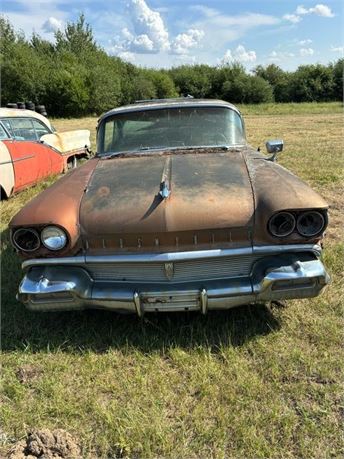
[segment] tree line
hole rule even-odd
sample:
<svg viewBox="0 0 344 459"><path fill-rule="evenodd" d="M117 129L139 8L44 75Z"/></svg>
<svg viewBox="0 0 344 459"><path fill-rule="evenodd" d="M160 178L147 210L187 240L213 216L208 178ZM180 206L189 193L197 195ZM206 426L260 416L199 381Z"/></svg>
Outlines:
<svg viewBox="0 0 344 459"><path fill-rule="evenodd" d="M49 115L69 117L91 114L99 114L114 107L132 102L139 99L166 98L188 95L198 98L218 98L235 103L292 102L316 102L342 100L343 94L343 69L344 59L325 65L317 64L299 66L295 72L286 72L275 64L264 66L259 65L249 74L239 62L221 66L197 65L184 65L167 70L163 69L159 70L138 67L117 57L108 55L95 41L91 27L86 21L84 15L80 15L77 21L68 23L64 30L55 32L55 43L45 40L35 33L28 39L20 32L15 31L11 23L4 17L0 17L0 28L2 91L1 106L13 102L30 100L45 105Z"/></svg>

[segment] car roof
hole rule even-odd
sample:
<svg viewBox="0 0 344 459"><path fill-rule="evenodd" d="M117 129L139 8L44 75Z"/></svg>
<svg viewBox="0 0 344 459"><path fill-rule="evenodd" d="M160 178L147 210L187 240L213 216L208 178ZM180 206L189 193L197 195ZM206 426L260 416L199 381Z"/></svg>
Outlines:
<svg viewBox="0 0 344 459"><path fill-rule="evenodd" d="M0 118L17 117L28 117L35 118L41 121L52 130L52 127L49 120L47 118L40 114L34 111L30 110L14 108L7 108L1 107L0 110Z"/></svg>
<svg viewBox="0 0 344 459"><path fill-rule="evenodd" d="M117 114L124 113L162 108L171 108L194 107L226 107L231 109L240 114L240 112L237 107L230 103L222 100L212 99L195 99L191 97L184 97L186 98L162 99L152 99L139 101L135 101L135 103L115 108L105 113L99 118L98 122L102 121L106 118Z"/></svg>

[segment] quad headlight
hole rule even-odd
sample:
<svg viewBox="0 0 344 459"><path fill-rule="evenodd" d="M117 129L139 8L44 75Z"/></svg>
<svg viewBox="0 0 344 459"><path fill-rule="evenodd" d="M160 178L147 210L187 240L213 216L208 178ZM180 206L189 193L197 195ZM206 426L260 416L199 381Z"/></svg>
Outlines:
<svg viewBox="0 0 344 459"><path fill-rule="evenodd" d="M324 230L325 224L325 219L321 212L315 211L308 211L300 214L297 220L297 230L302 236L307 237L311 237L316 235L320 233Z"/></svg>
<svg viewBox="0 0 344 459"><path fill-rule="evenodd" d="M67 236L65 232L60 228L56 226L47 226L42 230L41 235L41 240L44 246L50 250L57 251L55 250L60 250L66 246L67 242Z"/></svg>
<svg viewBox="0 0 344 459"><path fill-rule="evenodd" d="M310 238L319 235L324 231L327 224L327 214L323 211L311 210L309 211L283 211L277 213L270 218L268 225L269 232L274 236L280 238L289 236L294 232L305 238Z"/></svg>
<svg viewBox="0 0 344 459"><path fill-rule="evenodd" d="M269 222L268 226L270 231L273 236L280 237L285 237L289 235L294 231L296 224L296 220L293 214L289 212L279 212L272 217Z"/></svg>
<svg viewBox="0 0 344 459"><path fill-rule="evenodd" d="M40 240L38 232L32 228L21 228L16 230L15 230L12 236L12 240L15 247L20 250L26 252L32 252L36 250L40 247Z"/></svg>

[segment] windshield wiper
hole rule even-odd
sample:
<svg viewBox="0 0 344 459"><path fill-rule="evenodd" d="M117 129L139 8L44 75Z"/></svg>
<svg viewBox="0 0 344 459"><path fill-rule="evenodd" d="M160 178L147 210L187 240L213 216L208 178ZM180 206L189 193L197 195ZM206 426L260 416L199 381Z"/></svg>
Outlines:
<svg viewBox="0 0 344 459"><path fill-rule="evenodd" d="M137 153L141 151L158 150L164 149L168 149L170 147L161 146L157 146L155 147L141 147L137 150L129 151L131 150L127 151L116 152L109 154L106 155L102 154L96 156L104 159L110 159L116 157L128 155L131 155Z"/></svg>
<svg viewBox="0 0 344 459"><path fill-rule="evenodd" d="M143 151L168 150L185 150L208 149L221 149L227 151L231 149L238 149L238 146L233 145L233 146L222 144L224 145L204 145L182 146L167 147L165 146L141 146L138 150L128 151L116 152L109 154L105 155L99 154L97 156L103 159L111 159L115 157L123 157L123 156L136 154Z"/></svg>
<svg viewBox="0 0 344 459"><path fill-rule="evenodd" d="M143 151L154 150L167 149L170 147L162 146L141 146L138 151Z"/></svg>

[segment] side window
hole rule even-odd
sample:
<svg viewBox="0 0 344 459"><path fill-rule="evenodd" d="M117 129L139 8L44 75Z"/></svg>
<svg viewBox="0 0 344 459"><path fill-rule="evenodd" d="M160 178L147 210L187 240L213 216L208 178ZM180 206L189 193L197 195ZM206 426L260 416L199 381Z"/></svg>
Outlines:
<svg viewBox="0 0 344 459"><path fill-rule="evenodd" d="M32 122L38 139L40 139L43 135L52 133L51 132L50 129L41 122L39 120L33 119L32 118Z"/></svg>
<svg viewBox="0 0 344 459"><path fill-rule="evenodd" d="M9 138L9 137L4 128L2 124L0 122L0 140L4 140Z"/></svg>
<svg viewBox="0 0 344 459"><path fill-rule="evenodd" d="M37 139L35 131L32 122L33 121L29 118L13 118L10 120L11 128L12 126L13 135L16 140L31 140L36 141Z"/></svg>
<svg viewBox="0 0 344 459"><path fill-rule="evenodd" d="M3 119L2 122L5 127L12 137L14 137L14 135L11 124L9 119Z"/></svg>

